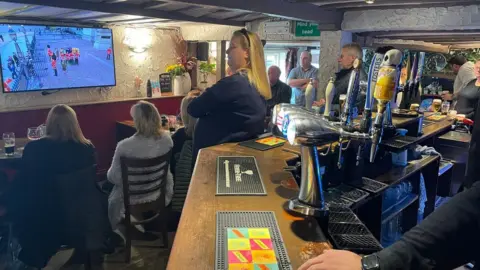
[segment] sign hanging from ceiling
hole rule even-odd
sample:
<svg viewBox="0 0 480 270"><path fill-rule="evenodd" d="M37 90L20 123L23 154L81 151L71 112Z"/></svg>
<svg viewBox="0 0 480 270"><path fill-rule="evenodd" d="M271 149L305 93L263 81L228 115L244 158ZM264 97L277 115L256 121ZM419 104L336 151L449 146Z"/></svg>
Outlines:
<svg viewBox="0 0 480 270"><path fill-rule="evenodd" d="M298 37L319 37L320 35L319 25L315 23L309 22L295 21L295 36Z"/></svg>

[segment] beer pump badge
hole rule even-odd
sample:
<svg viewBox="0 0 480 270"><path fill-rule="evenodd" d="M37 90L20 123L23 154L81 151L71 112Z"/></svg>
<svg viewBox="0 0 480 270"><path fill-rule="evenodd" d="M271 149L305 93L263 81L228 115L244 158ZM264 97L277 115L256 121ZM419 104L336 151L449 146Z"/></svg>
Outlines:
<svg viewBox="0 0 480 270"><path fill-rule="evenodd" d="M283 119L283 124L281 129L283 136L287 137L288 128L290 120L290 119L289 115L285 115Z"/></svg>

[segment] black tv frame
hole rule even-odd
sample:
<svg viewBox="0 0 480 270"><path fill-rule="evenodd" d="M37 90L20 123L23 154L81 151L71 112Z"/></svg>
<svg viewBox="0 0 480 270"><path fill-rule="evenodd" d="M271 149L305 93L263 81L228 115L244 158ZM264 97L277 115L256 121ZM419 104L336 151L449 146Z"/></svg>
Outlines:
<svg viewBox="0 0 480 270"><path fill-rule="evenodd" d="M94 27L75 25L71 24L71 25L66 24L64 25L59 25L44 23L46 24L23 23L11 22L13 23L1 22L0 24L7 25L24 25L37 26L60 27L70 27L83 28L104 29L108 29L111 31L112 43L113 64L114 72L114 84L109 85L105 85L85 86L79 87L57 88L40 89L30 90L16 91L6 92L4 88L3 79L3 69L1 59L1 54L0 57L0 74L2 93L4 94L8 94L23 93L51 91L84 89L86 88L109 87L113 87L117 85L115 59L114 34L112 29L107 27Z"/></svg>

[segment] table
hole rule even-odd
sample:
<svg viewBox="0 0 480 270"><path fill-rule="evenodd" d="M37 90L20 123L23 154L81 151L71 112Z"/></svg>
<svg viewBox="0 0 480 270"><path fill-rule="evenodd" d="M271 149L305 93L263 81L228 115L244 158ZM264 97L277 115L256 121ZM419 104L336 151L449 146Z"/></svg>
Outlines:
<svg viewBox="0 0 480 270"><path fill-rule="evenodd" d="M167 269L173 270L182 269L211 270L215 268L216 211L274 211L293 269L297 269L304 262L302 255L306 247L313 242L320 243L328 243L315 219L293 217L284 211L284 206L289 199L296 196L298 192L298 187L291 174L283 170L289 160L297 159L299 155L284 151L282 147L275 148L267 151L259 151L234 144L225 144L203 149L200 151L194 171L170 257ZM238 155L255 156L258 163L259 170L268 196L215 196L216 190L216 158L221 155L232 156ZM296 189L288 189L281 185L287 181L295 185ZM294 233L295 228L300 228L301 234Z"/></svg>

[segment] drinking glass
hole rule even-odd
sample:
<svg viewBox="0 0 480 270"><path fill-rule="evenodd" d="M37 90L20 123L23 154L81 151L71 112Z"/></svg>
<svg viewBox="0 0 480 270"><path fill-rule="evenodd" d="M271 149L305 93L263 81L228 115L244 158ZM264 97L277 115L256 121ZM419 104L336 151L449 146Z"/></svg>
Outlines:
<svg viewBox="0 0 480 270"><path fill-rule="evenodd" d="M450 102L446 101L443 101L441 106L441 110L442 114L446 114L444 115L448 114L448 113L450 109Z"/></svg>
<svg viewBox="0 0 480 270"><path fill-rule="evenodd" d="M13 156L15 152L15 134L12 132L6 132L8 133L3 133L3 136L2 136L4 143L4 151L6 156Z"/></svg>
<svg viewBox="0 0 480 270"><path fill-rule="evenodd" d="M343 112L343 110L345 103L346 99L346 95L345 94L341 94L343 95L340 95L339 99L340 103L340 112Z"/></svg>
<svg viewBox="0 0 480 270"><path fill-rule="evenodd" d="M176 125L177 121L176 116L172 115L170 115L168 116L169 128L170 132L173 133L176 131L177 127Z"/></svg>
<svg viewBox="0 0 480 270"><path fill-rule="evenodd" d="M442 105L442 101L439 99L434 99L432 103L432 108L434 112L440 112L441 106Z"/></svg>
<svg viewBox="0 0 480 270"><path fill-rule="evenodd" d="M27 131L27 138L30 140L37 140L41 138L41 130L37 127L29 127Z"/></svg>

